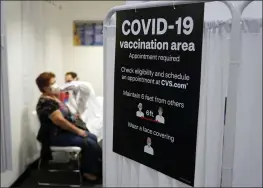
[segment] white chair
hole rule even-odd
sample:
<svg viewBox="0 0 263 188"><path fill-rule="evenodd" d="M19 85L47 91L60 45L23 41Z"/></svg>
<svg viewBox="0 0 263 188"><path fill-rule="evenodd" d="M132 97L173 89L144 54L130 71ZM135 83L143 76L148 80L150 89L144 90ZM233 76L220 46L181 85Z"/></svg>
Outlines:
<svg viewBox="0 0 263 188"><path fill-rule="evenodd" d="M77 178L77 181L71 180L74 179L73 175L70 175L69 178L65 177L64 175L62 179L57 178L60 177L54 173L62 173L67 171L68 174L68 169L64 169L55 167L57 165L52 166L52 163L48 164L47 171L43 171L46 172L39 175L42 176L38 178L38 185L43 186L63 186L76 187L80 187L82 183L82 176L80 170L80 156L81 148L79 147L61 147L53 146L51 147L50 148L52 153L56 152L63 153L64 153L69 157L70 161L73 161L77 162L77 169L70 170L70 173L77 173L79 178ZM41 158L39 161L39 165L38 166L40 172L41 170ZM75 178L76 180L76 175Z"/></svg>
<svg viewBox="0 0 263 188"><path fill-rule="evenodd" d="M81 152L81 148L79 147L72 146L62 147L53 146L49 149L51 149L51 151L56 152L63 152L72 153L79 154Z"/></svg>

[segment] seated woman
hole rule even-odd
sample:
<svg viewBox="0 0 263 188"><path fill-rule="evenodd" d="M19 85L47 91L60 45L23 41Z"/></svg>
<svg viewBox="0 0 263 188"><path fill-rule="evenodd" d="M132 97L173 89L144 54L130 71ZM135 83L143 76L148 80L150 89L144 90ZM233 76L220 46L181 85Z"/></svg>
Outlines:
<svg viewBox="0 0 263 188"><path fill-rule="evenodd" d="M85 178L90 181L95 181L101 173L101 169L102 167L101 163L102 153L101 147L97 144L97 137L91 133L80 128L76 124L74 116L64 104L58 98L60 90L56 85L56 80L54 74L49 72L44 72L37 77L36 82L37 85L42 94L37 104L37 112L40 122L41 126L38 135L38 139L42 144L43 148L43 141L50 146L77 146L82 148L81 161L81 170Z"/></svg>

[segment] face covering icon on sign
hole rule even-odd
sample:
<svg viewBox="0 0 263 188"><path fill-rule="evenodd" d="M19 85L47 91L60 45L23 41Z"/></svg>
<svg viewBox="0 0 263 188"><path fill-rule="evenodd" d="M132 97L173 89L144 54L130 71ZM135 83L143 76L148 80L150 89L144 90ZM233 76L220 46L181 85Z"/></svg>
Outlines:
<svg viewBox="0 0 263 188"><path fill-rule="evenodd" d="M147 139L147 145L144 146L144 152L151 155L154 155L154 151L152 147L151 146L151 139L149 136Z"/></svg>

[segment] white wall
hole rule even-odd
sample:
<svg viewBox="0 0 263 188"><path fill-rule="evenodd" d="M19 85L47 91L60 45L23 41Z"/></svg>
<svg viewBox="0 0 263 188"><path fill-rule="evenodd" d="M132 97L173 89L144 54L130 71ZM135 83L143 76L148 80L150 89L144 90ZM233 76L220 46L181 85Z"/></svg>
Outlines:
<svg viewBox="0 0 263 188"><path fill-rule="evenodd" d="M115 6L124 4L124 1L68 1L64 3L63 9L64 17L63 37L64 47L63 51L64 61L64 73L70 71L77 72L81 80L89 81L92 84L97 95L102 96L103 94L103 46L93 47L73 47L73 20L80 20L103 21L109 9Z"/></svg>
<svg viewBox="0 0 263 188"><path fill-rule="evenodd" d="M5 6L4 11L7 34L7 46L9 85L10 103L11 125L12 151L12 160L13 166L12 170L1 174L1 187L9 187L24 171L30 162L38 157L39 153L37 149L36 134L39 125L32 117L32 110L35 109L36 101L40 94L35 84L35 80L37 75L45 70L52 71L62 78L62 42L59 26L60 22L59 11L54 7L46 2L34 1L1 1Z"/></svg>

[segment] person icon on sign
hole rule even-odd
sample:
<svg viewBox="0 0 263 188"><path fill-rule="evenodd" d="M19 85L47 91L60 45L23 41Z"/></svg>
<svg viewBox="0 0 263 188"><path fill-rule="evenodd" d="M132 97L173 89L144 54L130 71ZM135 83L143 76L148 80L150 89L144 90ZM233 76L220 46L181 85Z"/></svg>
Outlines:
<svg viewBox="0 0 263 188"><path fill-rule="evenodd" d="M143 109L142 104L143 103L139 103L138 106L138 111L136 112L136 116L139 117L144 117L144 113L142 111L142 107Z"/></svg>
<svg viewBox="0 0 263 188"><path fill-rule="evenodd" d="M158 114L155 119L158 123L162 123L163 125L165 122L165 120L163 116L162 117L163 112L163 108L161 107L159 107L158 110Z"/></svg>
<svg viewBox="0 0 263 188"><path fill-rule="evenodd" d="M154 155L154 151L152 147L151 146L151 139L149 136L147 139L147 145L144 146L144 152L151 155Z"/></svg>

